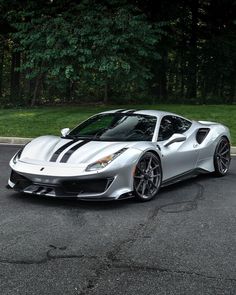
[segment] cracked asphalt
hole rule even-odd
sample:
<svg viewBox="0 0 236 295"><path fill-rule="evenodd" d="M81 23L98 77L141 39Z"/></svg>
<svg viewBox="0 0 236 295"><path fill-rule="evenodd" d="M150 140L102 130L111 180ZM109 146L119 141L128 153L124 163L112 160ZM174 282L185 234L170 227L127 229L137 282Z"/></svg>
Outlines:
<svg viewBox="0 0 236 295"><path fill-rule="evenodd" d="M130 199L117 202L106 202L98 203L44 198L22 195L6 189L5 187L10 170L8 166L9 159L17 150L16 146L0 145L0 288L0 295L21 294L82 294L116 295L131 294L236 294L236 158L232 159L230 172L226 177L218 178L208 175L198 177L161 190L158 198L150 202L140 203Z"/></svg>

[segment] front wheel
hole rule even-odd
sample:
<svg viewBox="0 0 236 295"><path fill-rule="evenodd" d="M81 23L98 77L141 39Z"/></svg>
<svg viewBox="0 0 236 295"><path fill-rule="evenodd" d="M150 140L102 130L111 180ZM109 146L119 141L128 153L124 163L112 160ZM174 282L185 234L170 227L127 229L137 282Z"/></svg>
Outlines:
<svg viewBox="0 0 236 295"><path fill-rule="evenodd" d="M141 201L146 201L150 200L156 196L160 187L162 178L162 172L160 159L154 154L150 152L146 152L140 159L135 169L134 176L134 193L136 198Z"/></svg>
<svg viewBox="0 0 236 295"><path fill-rule="evenodd" d="M226 175L229 169L230 161L230 144L226 137L222 137L218 143L215 150L214 159L215 175L218 176L222 176Z"/></svg>

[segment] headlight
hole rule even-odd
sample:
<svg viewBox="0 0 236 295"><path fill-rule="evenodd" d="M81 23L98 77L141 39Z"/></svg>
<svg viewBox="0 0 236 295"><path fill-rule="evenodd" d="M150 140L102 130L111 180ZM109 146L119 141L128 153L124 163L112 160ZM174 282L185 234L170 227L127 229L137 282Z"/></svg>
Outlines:
<svg viewBox="0 0 236 295"><path fill-rule="evenodd" d="M126 148L122 148L122 149L108 156L104 157L93 163L87 166L86 171L92 171L99 170L104 168L115 159L125 151L128 149Z"/></svg>
<svg viewBox="0 0 236 295"><path fill-rule="evenodd" d="M16 164L20 158L21 154L23 150L23 148L21 149L17 152L13 158L13 163Z"/></svg>

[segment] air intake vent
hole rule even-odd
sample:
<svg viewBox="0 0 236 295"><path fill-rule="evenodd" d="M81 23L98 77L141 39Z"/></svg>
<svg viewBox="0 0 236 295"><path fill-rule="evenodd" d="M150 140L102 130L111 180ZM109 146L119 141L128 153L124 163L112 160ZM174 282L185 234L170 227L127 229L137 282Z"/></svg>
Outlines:
<svg viewBox="0 0 236 295"><path fill-rule="evenodd" d="M197 133L196 136L196 141L200 144L203 142L210 130L210 128L200 128Z"/></svg>
<svg viewBox="0 0 236 295"><path fill-rule="evenodd" d="M13 170L12 170L10 178L11 182L13 182L15 184L14 189L19 190L23 189L33 183L30 180L18 173Z"/></svg>
<svg viewBox="0 0 236 295"><path fill-rule="evenodd" d="M62 184L64 190L67 194L71 194L85 193L89 194L96 193L102 193L109 188L113 180L113 178L104 179L96 179L92 180L84 179L63 181Z"/></svg>

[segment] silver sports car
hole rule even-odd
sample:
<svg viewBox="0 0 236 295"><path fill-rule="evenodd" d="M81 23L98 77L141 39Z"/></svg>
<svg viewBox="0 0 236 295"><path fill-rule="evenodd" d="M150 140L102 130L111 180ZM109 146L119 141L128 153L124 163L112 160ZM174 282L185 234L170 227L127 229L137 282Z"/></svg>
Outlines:
<svg viewBox="0 0 236 295"><path fill-rule="evenodd" d="M8 183L8 187L20 192L55 197L75 197L86 200L116 200L135 196L138 200L147 201L156 196L160 187L165 186L198 174L214 172L218 176L224 176L228 171L230 163L230 136L228 128L218 123L203 121L192 121L172 113L152 110L127 110L120 109L100 113L91 117L73 129L66 128L61 131L62 137L50 135L39 137L33 140L16 153L9 163L12 170Z"/></svg>

